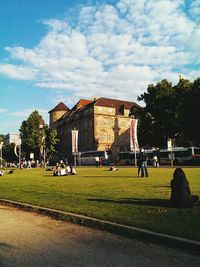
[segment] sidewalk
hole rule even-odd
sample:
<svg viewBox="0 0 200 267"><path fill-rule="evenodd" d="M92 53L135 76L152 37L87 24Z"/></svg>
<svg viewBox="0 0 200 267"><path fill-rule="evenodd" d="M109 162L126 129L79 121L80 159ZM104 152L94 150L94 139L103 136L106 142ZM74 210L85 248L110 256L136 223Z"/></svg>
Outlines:
<svg viewBox="0 0 200 267"><path fill-rule="evenodd" d="M200 251L200 241L197 241L180 237L178 237L166 234L159 233L141 228L134 227L120 224L108 221L97 219L90 217L73 213L56 210L48 208L41 207L29 204L13 201L5 199L0 199L0 204L2 204L19 208L29 211L35 212L49 216L50 216L58 220L62 220L74 223L85 226L107 231L113 233L124 236L130 238L136 238L150 241L167 245L175 247L187 249L195 251Z"/></svg>

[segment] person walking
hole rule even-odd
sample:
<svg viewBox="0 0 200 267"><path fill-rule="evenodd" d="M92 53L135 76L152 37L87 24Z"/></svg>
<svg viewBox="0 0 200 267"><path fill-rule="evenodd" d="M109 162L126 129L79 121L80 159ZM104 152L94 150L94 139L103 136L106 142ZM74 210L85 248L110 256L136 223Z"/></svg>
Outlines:
<svg viewBox="0 0 200 267"><path fill-rule="evenodd" d="M145 149L141 149L138 157L138 163L139 161L138 170L138 177L140 174L141 171L141 177L148 177L147 161L147 155L145 151L143 150Z"/></svg>

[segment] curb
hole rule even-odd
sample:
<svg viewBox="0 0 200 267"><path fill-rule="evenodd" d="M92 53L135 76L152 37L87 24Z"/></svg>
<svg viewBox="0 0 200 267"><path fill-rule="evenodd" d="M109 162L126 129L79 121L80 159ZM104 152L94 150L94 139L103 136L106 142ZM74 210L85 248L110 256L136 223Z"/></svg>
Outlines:
<svg viewBox="0 0 200 267"><path fill-rule="evenodd" d="M180 237L159 233L141 228L134 227L120 224L90 217L73 213L56 210L33 205L0 198L0 204L1 204L18 208L28 211L36 212L40 214L46 215L58 220L61 220L97 229L106 231L112 233L130 238L136 238L153 242L160 243L164 245L192 250L200 252L200 241L197 241Z"/></svg>

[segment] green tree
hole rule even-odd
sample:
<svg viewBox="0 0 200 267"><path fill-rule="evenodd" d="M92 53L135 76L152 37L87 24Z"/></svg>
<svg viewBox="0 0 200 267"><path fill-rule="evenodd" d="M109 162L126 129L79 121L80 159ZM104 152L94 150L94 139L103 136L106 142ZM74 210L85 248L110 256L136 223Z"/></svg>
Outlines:
<svg viewBox="0 0 200 267"><path fill-rule="evenodd" d="M57 144L59 140L57 137L57 131L54 129L52 129L48 128L47 130L46 128L45 135L46 133L45 142L45 147L46 159L49 160L53 154L57 152L56 148L57 146Z"/></svg>
<svg viewBox="0 0 200 267"><path fill-rule="evenodd" d="M52 154L56 152L56 147L59 140L57 138L57 131L52 129L48 128L43 119L41 115L35 109L30 115L27 120L23 121L20 130L20 135L22 142L22 151L23 151L26 158L30 158L30 153L34 153L35 159L40 159L40 160L44 159L44 155L46 160L50 158Z"/></svg>
<svg viewBox="0 0 200 267"><path fill-rule="evenodd" d="M40 159L40 149L42 145L42 139L45 135L45 129L46 127L43 119L41 115L35 109L30 115L27 120L23 121L21 126L20 129L20 135L22 142L22 150L27 158L29 158L30 154L30 153L34 153L35 159Z"/></svg>
<svg viewBox="0 0 200 267"><path fill-rule="evenodd" d="M5 144L3 148L3 157L5 161L13 163L14 162L18 162L18 157L15 155L14 150L15 144L11 143L13 144Z"/></svg>
<svg viewBox="0 0 200 267"><path fill-rule="evenodd" d="M141 132L144 138L142 142L142 145L146 144L150 145L159 146L166 146L167 138L171 137L172 139L177 133L177 124L175 119L174 121L174 114L175 110L174 101L174 90L171 83L166 80L162 80L162 81L158 83L154 86L153 84L149 85L147 89L147 93L145 93L138 97L138 101L143 101L147 105L141 110L136 109L132 111L134 115L139 118L140 123L139 124L139 136Z"/></svg>
<svg viewBox="0 0 200 267"><path fill-rule="evenodd" d="M200 121L200 110L199 106L200 100L200 77L199 77L192 83L191 88L190 94L189 94L185 109L185 118L186 124L185 131L190 141L191 140L192 141L194 145L200 145L200 125L199 127Z"/></svg>
<svg viewBox="0 0 200 267"><path fill-rule="evenodd" d="M180 77L178 84L174 86L166 80L163 80L155 85L149 85L145 93L138 97L138 101L144 101L146 107L136 108L131 112L139 119L139 139L141 145L148 145L152 146L165 147L169 137L176 141L176 145L190 145L194 144L199 145L200 141L200 131L198 126L200 119L200 111L199 107L200 99L200 78L196 79L192 84L189 80L184 79Z"/></svg>
<svg viewBox="0 0 200 267"><path fill-rule="evenodd" d="M174 106L174 120L176 120L177 124L177 135L175 136L176 140L176 145L181 145L185 146L192 145L192 143L188 140L192 140L189 138L188 131L188 127L189 117L188 108L190 104L190 100L192 83L188 80L181 78L180 77L178 84L174 86L174 97L175 101Z"/></svg>

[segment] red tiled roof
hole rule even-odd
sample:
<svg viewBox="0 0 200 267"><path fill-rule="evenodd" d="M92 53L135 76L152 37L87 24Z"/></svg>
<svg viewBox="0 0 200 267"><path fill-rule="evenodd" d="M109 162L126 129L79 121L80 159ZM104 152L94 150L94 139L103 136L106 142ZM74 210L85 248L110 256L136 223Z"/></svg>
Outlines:
<svg viewBox="0 0 200 267"><path fill-rule="evenodd" d="M138 107L138 105L134 102L127 101L114 99L106 98L99 98L99 100L98 98L94 104L96 106L100 106L116 108L116 114L120 114L121 113L121 109L124 108L130 110L135 106L136 107Z"/></svg>
<svg viewBox="0 0 200 267"><path fill-rule="evenodd" d="M75 111L93 102L92 100L80 99L76 104L71 110L71 111Z"/></svg>
<svg viewBox="0 0 200 267"><path fill-rule="evenodd" d="M61 120L70 116L76 112L79 111L86 106L92 102L93 102L92 100L80 99L74 106L74 107L63 115L59 120Z"/></svg>
<svg viewBox="0 0 200 267"><path fill-rule="evenodd" d="M111 107L116 109L116 114L123 114L123 110L124 108L130 110L134 107L138 107L138 105L137 104L133 102L120 100L105 98L97 98L99 99L92 100L80 99L74 106L71 110L67 110L65 114L58 120L61 121L61 120L71 116L77 112L81 111L83 109L88 108L94 105L94 106L98 106Z"/></svg>
<svg viewBox="0 0 200 267"><path fill-rule="evenodd" d="M69 111L69 108L62 102L61 101L58 105L48 112L50 113L54 111L60 111L64 110L65 111Z"/></svg>

